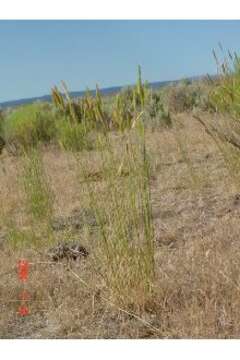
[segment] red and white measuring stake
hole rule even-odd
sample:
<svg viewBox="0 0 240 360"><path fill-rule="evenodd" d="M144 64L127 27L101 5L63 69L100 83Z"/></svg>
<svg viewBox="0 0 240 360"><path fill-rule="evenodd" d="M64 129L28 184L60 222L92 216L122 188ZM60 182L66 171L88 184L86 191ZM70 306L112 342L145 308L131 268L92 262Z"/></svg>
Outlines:
<svg viewBox="0 0 240 360"><path fill-rule="evenodd" d="M23 286L22 290L20 294L20 300L21 302L19 307L18 312L20 316L25 316L29 314L29 310L27 305L26 304L26 303L29 299L29 295L25 287L26 287L26 282L28 278L29 272L29 262L26 260L19 260L18 265L18 276L20 281L22 282Z"/></svg>

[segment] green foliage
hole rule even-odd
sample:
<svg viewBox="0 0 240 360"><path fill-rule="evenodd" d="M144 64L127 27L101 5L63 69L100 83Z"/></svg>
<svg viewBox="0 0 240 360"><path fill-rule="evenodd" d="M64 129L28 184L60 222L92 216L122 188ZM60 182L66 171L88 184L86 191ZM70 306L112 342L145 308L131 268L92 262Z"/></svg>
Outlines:
<svg viewBox="0 0 240 360"><path fill-rule="evenodd" d="M114 106L114 108L112 114L112 127L115 129L122 131L130 128L134 118L134 113L133 96L132 98L133 93L131 89L129 87L126 91L116 95L116 100Z"/></svg>
<svg viewBox="0 0 240 360"><path fill-rule="evenodd" d="M9 143L13 143L17 148L21 147L25 149L35 146L40 142L47 143L54 138L55 132L55 117L48 104L32 104L18 108L7 116L3 124L3 132L5 140Z"/></svg>
<svg viewBox="0 0 240 360"><path fill-rule="evenodd" d="M81 123L88 129L99 128L97 127L101 126L106 129L108 128L108 117L105 111L101 95L98 86L96 86L96 96L94 97L86 90L85 96L77 100L71 98L66 85L63 81L62 83L63 88L65 96L63 96L59 89L55 86L52 90L52 95L53 103L60 113L65 116L70 123L75 125Z"/></svg>
<svg viewBox="0 0 240 360"><path fill-rule="evenodd" d="M144 120L145 118L145 125L147 126L149 125L154 128L160 126L172 127L172 120L169 112L167 108L164 104L164 101L160 92L155 92L151 91L148 103L145 108L146 108L145 115Z"/></svg>
<svg viewBox="0 0 240 360"><path fill-rule="evenodd" d="M115 96L103 98L97 85L96 92L94 97L88 90L80 99L73 99L70 95L66 84L62 81L62 92L55 86L52 90L52 98L53 104L45 104L37 103L20 107L14 110L2 120L0 118L0 137L2 132L9 151L12 149L14 153L18 150L27 151L33 147L37 147L39 143L56 143L68 150L75 151L88 150L92 149L92 135L97 131L103 133L114 130L123 132L133 128L140 117L143 117L146 123L151 120L157 124L171 126L171 118L168 109L163 103L162 99L157 94L153 94L146 83L142 81L141 67L139 65L136 85L125 89Z"/></svg>
<svg viewBox="0 0 240 360"><path fill-rule="evenodd" d="M66 84L62 81L63 93L55 86L52 90L52 95L53 103L60 113L66 117L71 125L84 124L86 134L93 129L100 129L104 131L110 130L111 128L122 131L131 128L139 113L144 110L144 107L147 100L148 92L147 85L142 83L141 70L140 65L138 68L138 77L136 86L128 88L115 96L114 104L111 112L107 114L104 103L99 89L97 85L95 98L87 91L83 97L77 100L72 99L69 94ZM69 132L70 134L74 134L74 130ZM75 133L80 132L76 128Z"/></svg>
<svg viewBox="0 0 240 360"><path fill-rule="evenodd" d="M5 120L4 114L2 110L0 110L0 136L3 137L4 135L4 118Z"/></svg>
<svg viewBox="0 0 240 360"><path fill-rule="evenodd" d="M33 221L40 221L49 220L52 214L53 209L52 206L52 194L45 174L41 156L37 149L32 149L30 153L26 154L25 155L23 166L24 167L23 178L24 187L27 199L27 205L29 212L32 217Z"/></svg>
<svg viewBox="0 0 240 360"><path fill-rule="evenodd" d="M210 99L213 105L217 111L229 113L235 118L240 119L240 58L236 53L233 55L229 52L227 57L221 64L214 51L214 56L218 65L219 73L219 78L213 89L210 94Z"/></svg>
<svg viewBox="0 0 240 360"><path fill-rule="evenodd" d="M142 83L141 68L142 67L138 66L138 77L136 86L132 87L128 87L119 93L116 97L111 117L112 123L113 128L122 131L129 129L133 127L136 120L143 111L144 113L146 103L149 99L149 91L147 85Z"/></svg>
<svg viewBox="0 0 240 360"><path fill-rule="evenodd" d="M72 124L68 121L65 120L67 119L63 119L59 121L58 122L56 126L56 136L57 140L61 147L65 149L65 150L74 151L80 151L84 149L88 150L92 150L93 147L91 139L90 134L82 123Z"/></svg>

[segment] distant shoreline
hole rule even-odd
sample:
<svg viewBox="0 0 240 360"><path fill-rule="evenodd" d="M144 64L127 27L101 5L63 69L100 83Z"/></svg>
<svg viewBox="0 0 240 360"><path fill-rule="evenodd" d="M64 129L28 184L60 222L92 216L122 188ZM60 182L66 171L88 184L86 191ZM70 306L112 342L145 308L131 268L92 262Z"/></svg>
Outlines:
<svg viewBox="0 0 240 360"><path fill-rule="evenodd" d="M46 102L52 101L51 100L51 95L43 95L43 96L13 100L2 102L0 103L0 107L1 109L5 109L9 107L13 107L22 105L26 104L30 104L37 101ZM100 89L100 92L104 95L111 95L118 92L122 89L128 86L134 86L132 85L125 85L123 86L117 86ZM171 84L175 84L183 80L184 79L178 79L180 80L167 81L163 81L151 82L150 81L149 86L154 89L162 87ZM85 93L85 91L73 91L69 93L73 97L82 97ZM196 76L194 77L190 77L186 79L192 81L197 80L203 78L203 76ZM90 93L94 95L95 94L95 90L90 90Z"/></svg>

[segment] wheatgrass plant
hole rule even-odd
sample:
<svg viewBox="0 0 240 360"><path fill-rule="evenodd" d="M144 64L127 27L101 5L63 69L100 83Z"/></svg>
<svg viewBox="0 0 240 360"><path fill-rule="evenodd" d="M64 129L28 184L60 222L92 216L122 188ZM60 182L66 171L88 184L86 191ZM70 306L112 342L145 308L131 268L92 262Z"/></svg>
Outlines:
<svg viewBox="0 0 240 360"><path fill-rule="evenodd" d="M146 103L150 101L150 92L146 84L143 84L141 72L141 68L142 67L138 66L138 76L136 85L133 87L128 87L123 91L116 95L115 102L111 116L112 124L113 128L122 131L129 130L132 126L139 114L144 111Z"/></svg>
<svg viewBox="0 0 240 360"><path fill-rule="evenodd" d="M17 199L21 203L15 204L22 207L21 216L17 219L3 213L3 224L6 231L8 243L14 249L24 250L27 248L36 248L48 244L54 240L53 233L51 226L51 221L53 209L53 196L49 186L47 178L44 170L42 157L40 152L37 148L33 148L22 155L22 159L18 167L18 173L19 177L16 184L18 189L25 194L20 198Z"/></svg>
<svg viewBox="0 0 240 360"><path fill-rule="evenodd" d="M152 293L152 286L154 279L154 233L150 195L149 172L149 161L145 144L145 137L143 124L139 122L133 130L123 136L116 146L110 135L106 134L98 139L98 150L101 155L101 162L102 182L97 182L86 181L84 193L97 220L98 226L96 231L97 245L94 252L95 267L101 275L112 299L119 305L140 311L149 299ZM81 173L86 179L89 165L79 155L78 159Z"/></svg>
<svg viewBox="0 0 240 360"><path fill-rule="evenodd" d="M34 148L29 152L24 154L23 165L23 173L22 177L24 189L26 197L26 204L27 212L30 217L30 232L35 235L32 237L35 238L35 245L39 239L39 246L42 242L47 243L54 241L53 232L51 228L51 222L53 211L53 195L48 182L46 174L44 170L43 161L41 153L39 150Z"/></svg>
<svg viewBox="0 0 240 360"><path fill-rule="evenodd" d="M24 164L24 175L23 173L24 186L27 197L27 203L31 214L34 220L39 221L43 221L51 217L52 213L52 196L46 177L40 152L36 149L32 149L30 153L25 153Z"/></svg>
<svg viewBox="0 0 240 360"><path fill-rule="evenodd" d="M213 53L218 69L218 80L210 93L210 100L215 108L216 111L227 113L233 116L234 118L239 120L240 114L240 56L236 53L232 54L229 50L227 55L225 55L222 48L220 48L224 59L220 61L214 50Z"/></svg>

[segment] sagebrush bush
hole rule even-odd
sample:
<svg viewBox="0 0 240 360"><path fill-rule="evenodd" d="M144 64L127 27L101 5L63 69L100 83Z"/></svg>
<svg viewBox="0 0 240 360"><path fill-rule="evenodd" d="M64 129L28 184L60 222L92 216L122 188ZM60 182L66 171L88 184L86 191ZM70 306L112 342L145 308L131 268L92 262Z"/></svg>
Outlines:
<svg viewBox="0 0 240 360"><path fill-rule="evenodd" d="M181 82L178 84L167 87L163 92L164 102L168 108L170 112L180 113L186 111L191 111L195 109L199 109L205 111L212 110L213 108L209 99L209 94L210 86L208 86L202 82L197 82L190 83Z"/></svg>
<svg viewBox="0 0 240 360"><path fill-rule="evenodd" d="M189 91L189 85L184 85L180 84L178 85L172 86L168 89L167 100L168 106L171 112L183 112L189 110L190 110L194 107L196 95L195 92Z"/></svg>
<svg viewBox="0 0 240 360"><path fill-rule="evenodd" d="M145 107L144 116L145 126L149 126L153 129L159 126L171 127L172 125L172 121L170 113L165 105L163 100L162 93L158 91L159 92L152 92L154 91L150 92L149 99Z"/></svg>

